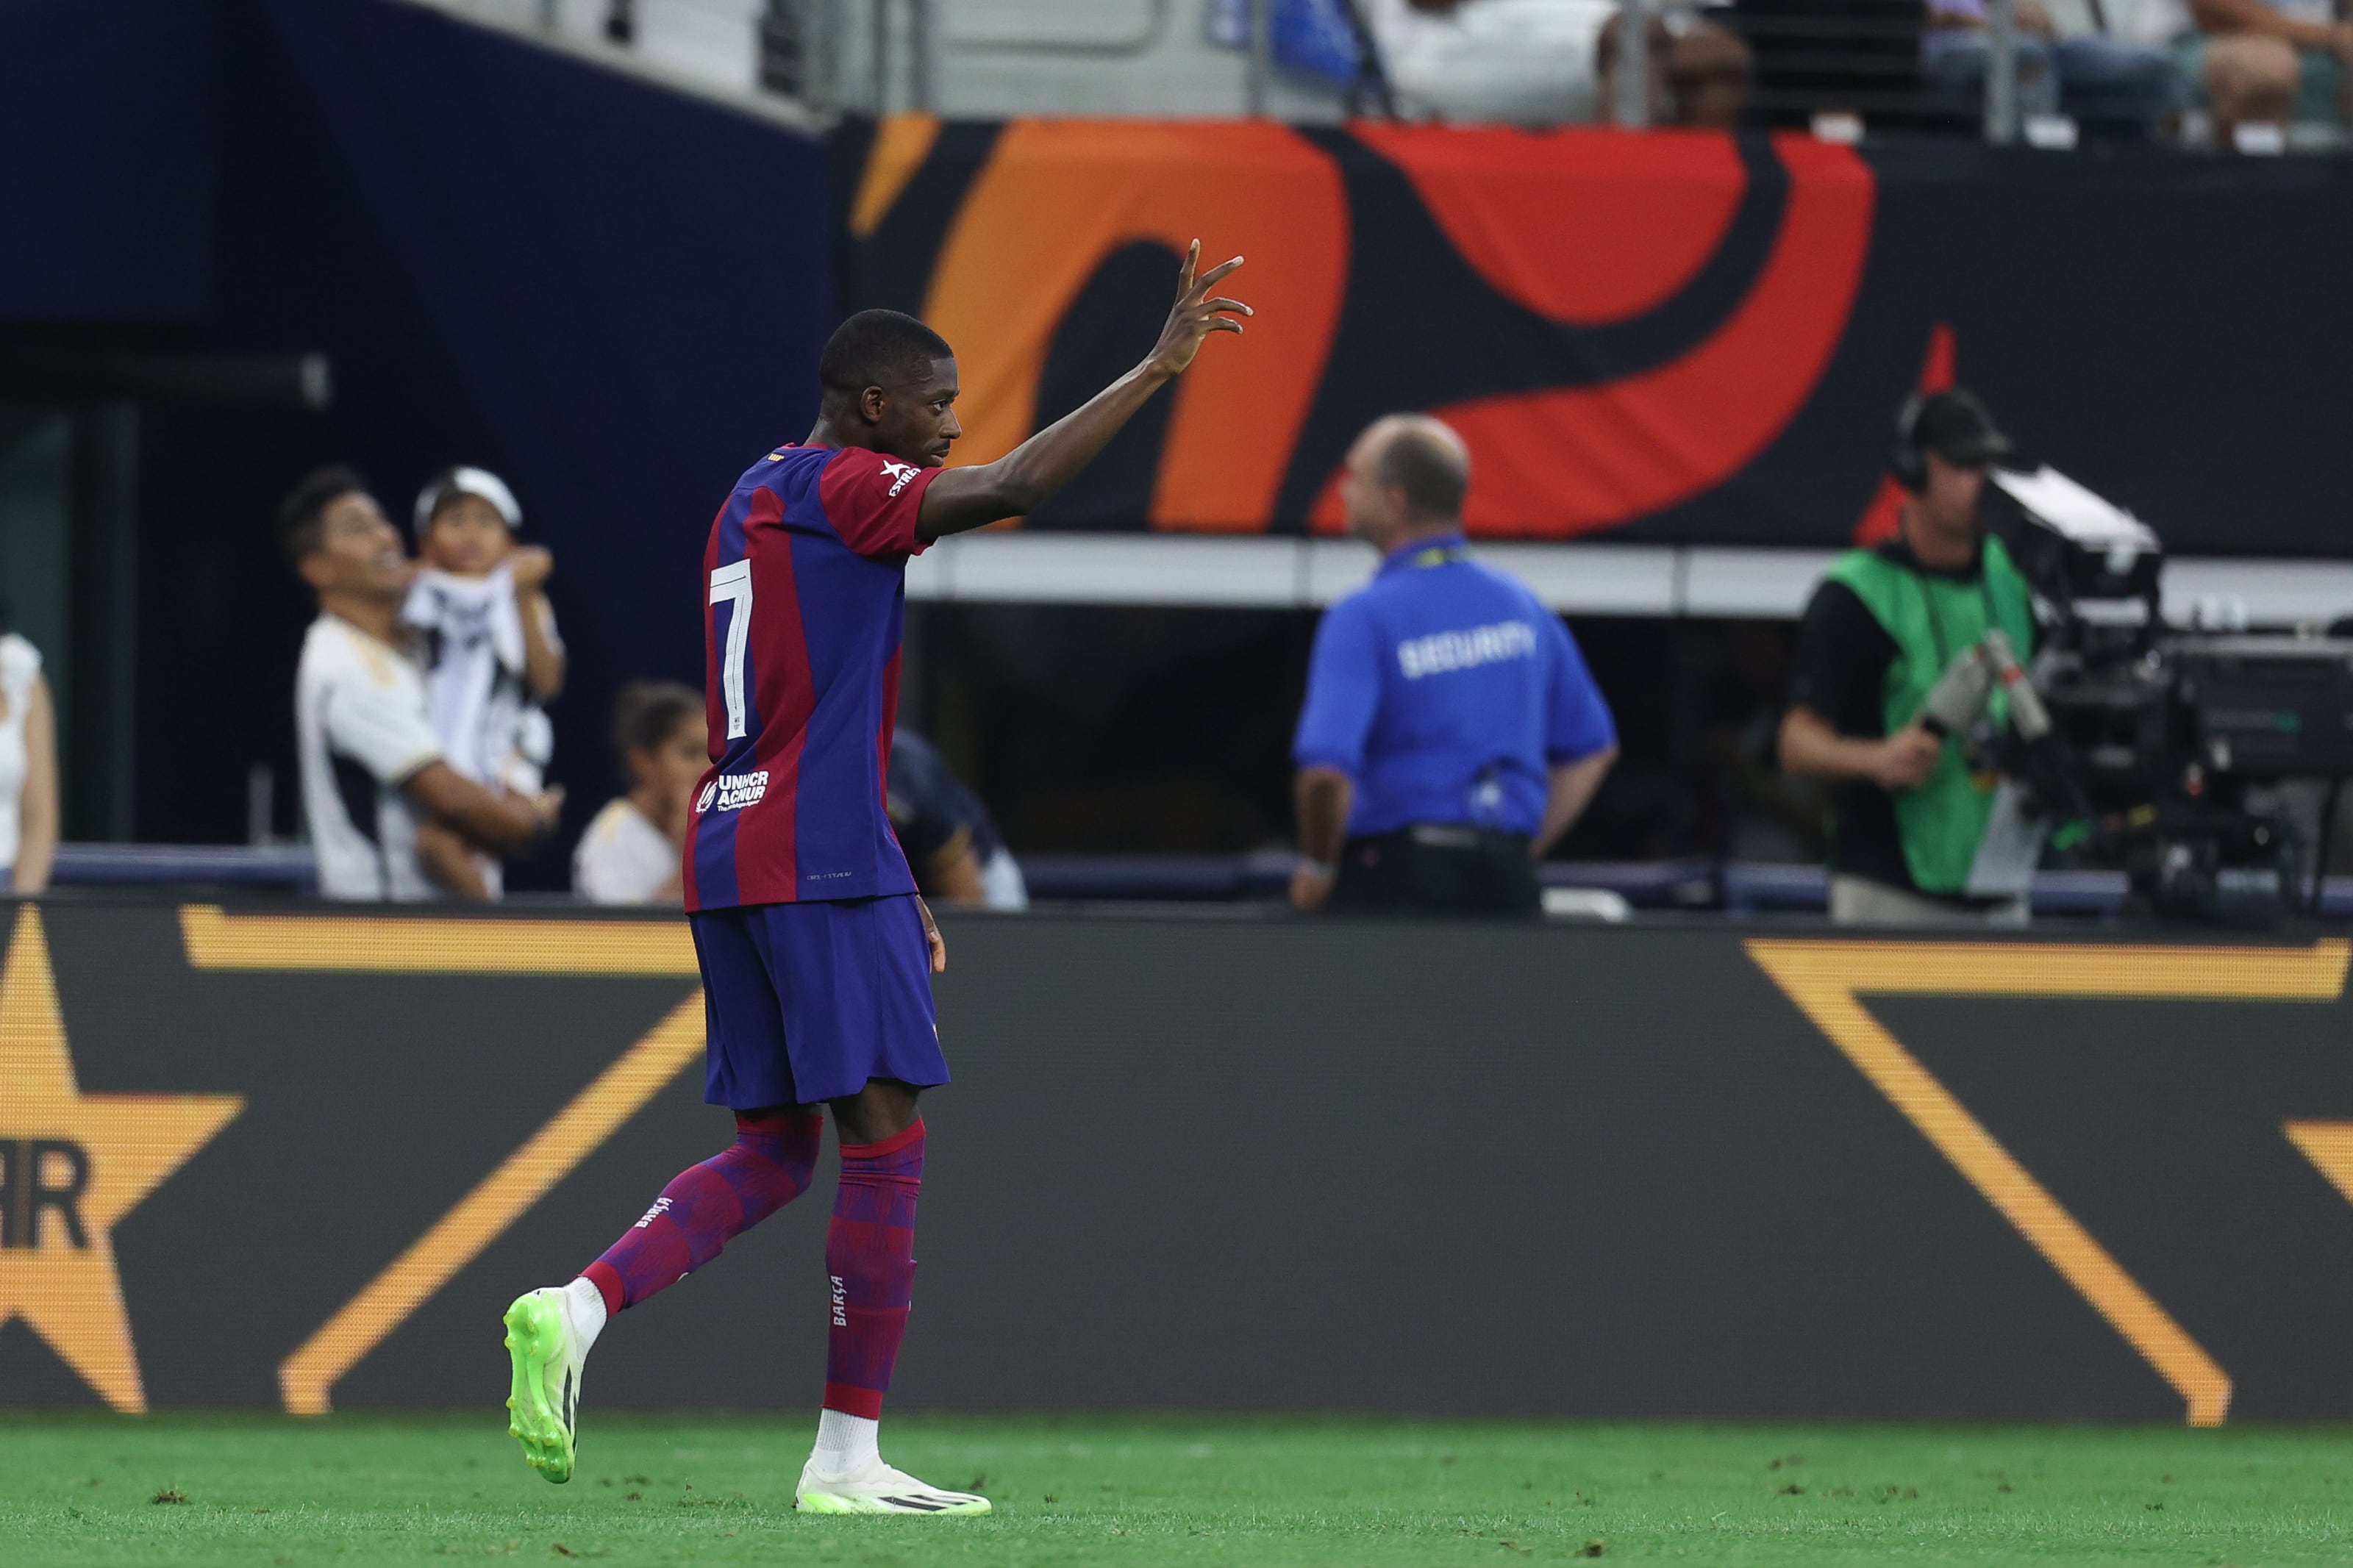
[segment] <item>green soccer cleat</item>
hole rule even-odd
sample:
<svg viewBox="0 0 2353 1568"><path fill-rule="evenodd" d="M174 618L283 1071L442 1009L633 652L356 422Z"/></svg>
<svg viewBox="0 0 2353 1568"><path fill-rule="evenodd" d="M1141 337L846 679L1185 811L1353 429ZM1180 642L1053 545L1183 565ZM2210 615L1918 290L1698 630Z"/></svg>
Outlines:
<svg viewBox="0 0 2353 1568"><path fill-rule="evenodd" d="M820 1475L813 1461L802 1472L795 1507L800 1511L822 1514L975 1516L991 1513L991 1504L986 1497L935 1489L878 1460L859 1471L840 1476Z"/></svg>
<svg viewBox="0 0 2353 1568"><path fill-rule="evenodd" d="M505 1342L512 1363L510 1435L520 1440L527 1462L553 1483L568 1482L574 1468L577 1403L585 1352L572 1331L562 1289L538 1289L517 1299L504 1313Z"/></svg>

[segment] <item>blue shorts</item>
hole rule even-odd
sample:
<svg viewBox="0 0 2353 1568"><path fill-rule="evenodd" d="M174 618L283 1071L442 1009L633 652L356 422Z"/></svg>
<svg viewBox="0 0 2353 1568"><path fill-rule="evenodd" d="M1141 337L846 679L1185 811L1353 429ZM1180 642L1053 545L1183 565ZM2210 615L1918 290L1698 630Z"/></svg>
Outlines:
<svg viewBox="0 0 2353 1568"><path fill-rule="evenodd" d="M707 1023L706 1101L739 1110L815 1103L857 1094L871 1079L890 1079L925 1088L950 1080L934 1025L927 943L913 895L762 905L696 912L689 917L702 975Z"/></svg>

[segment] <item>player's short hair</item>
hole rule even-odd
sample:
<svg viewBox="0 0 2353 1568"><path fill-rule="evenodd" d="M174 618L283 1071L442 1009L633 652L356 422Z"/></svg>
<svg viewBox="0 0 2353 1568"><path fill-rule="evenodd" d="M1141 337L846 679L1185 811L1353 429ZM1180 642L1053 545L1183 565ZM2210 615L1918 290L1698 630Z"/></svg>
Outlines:
<svg viewBox="0 0 2353 1568"><path fill-rule="evenodd" d="M612 720L612 742L626 775L628 756L636 752L654 752L670 738L688 717L705 712L703 695L683 685L670 681L643 680L626 683L617 695Z"/></svg>
<svg viewBox="0 0 2353 1568"><path fill-rule="evenodd" d="M822 352L818 373L824 390L854 396L867 387L895 384L924 375L935 360L954 357L947 341L917 319L899 311L878 309L855 312L835 330Z"/></svg>
<svg viewBox="0 0 2353 1568"><path fill-rule="evenodd" d="M1402 420L1388 432L1375 458L1376 482L1401 489L1413 511L1424 517L1451 519L1461 516L1470 480L1469 463L1460 445L1436 421Z"/></svg>
<svg viewBox="0 0 2353 1568"><path fill-rule="evenodd" d="M328 465L313 470L298 482L280 505L279 515L279 538L289 561L297 565L319 551L322 546L323 514L340 497L356 492L364 494L370 487L353 468L340 465Z"/></svg>

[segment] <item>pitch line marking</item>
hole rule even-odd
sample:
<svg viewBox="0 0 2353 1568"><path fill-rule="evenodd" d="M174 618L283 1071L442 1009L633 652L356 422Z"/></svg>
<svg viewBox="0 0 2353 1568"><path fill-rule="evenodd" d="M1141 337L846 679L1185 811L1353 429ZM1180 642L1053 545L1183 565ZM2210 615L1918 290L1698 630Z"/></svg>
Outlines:
<svg viewBox="0 0 2353 1568"><path fill-rule="evenodd" d="M2330 1001L2342 994L2353 945L2334 938L2304 949L1790 941L1752 940L1744 944L1754 962L1961 1174L2184 1399L2190 1426L2220 1426L2227 1413L2232 1386L2228 1375L2064 1207L1859 1002L1861 994Z"/></svg>

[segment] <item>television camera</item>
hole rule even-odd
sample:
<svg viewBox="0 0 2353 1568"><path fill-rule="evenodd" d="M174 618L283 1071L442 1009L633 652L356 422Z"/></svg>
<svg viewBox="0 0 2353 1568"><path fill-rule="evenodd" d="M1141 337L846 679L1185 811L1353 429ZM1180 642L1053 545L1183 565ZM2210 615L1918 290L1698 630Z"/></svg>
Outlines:
<svg viewBox="0 0 2353 1568"><path fill-rule="evenodd" d="M1981 501L1990 531L2003 541L2032 591L2039 645L2025 680L1994 637L1977 653L1988 690L2009 689L2010 723L1991 742L1997 765L2024 785L2029 807L2092 864L2121 867L2127 874L2129 912L2237 923L2270 923L2297 906L2308 869L2316 908L2341 782L2353 773L2353 638L2171 629L2160 616L2161 542L2147 525L2052 468L1992 470ZM2316 830L2308 844L2277 787L2299 780L2326 785Z"/></svg>

